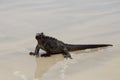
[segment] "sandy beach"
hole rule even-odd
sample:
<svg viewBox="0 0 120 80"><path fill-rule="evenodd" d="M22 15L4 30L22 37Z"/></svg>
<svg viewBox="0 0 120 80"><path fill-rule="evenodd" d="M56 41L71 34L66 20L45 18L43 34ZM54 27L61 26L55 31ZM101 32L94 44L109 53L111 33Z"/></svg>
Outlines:
<svg viewBox="0 0 120 80"><path fill-rule="evenodd" d="M120 1L118 0L80 0L34 0L36 1L30 0L0 0L0 80L120 80L120 68L119 70L120 64L120 9ZM90 50L86 50L80 51L70 52L73 58L68 60L64 59L62 55L54 55L50 57L44 58L32 56L29 55L29 52L34 51L37 41L35 40L35 36L37 32L42 32L46 35L52 36L64 42L74 44L112 44L113 47L102 48ZM45 51L40 51L41 54Z"/></svg>

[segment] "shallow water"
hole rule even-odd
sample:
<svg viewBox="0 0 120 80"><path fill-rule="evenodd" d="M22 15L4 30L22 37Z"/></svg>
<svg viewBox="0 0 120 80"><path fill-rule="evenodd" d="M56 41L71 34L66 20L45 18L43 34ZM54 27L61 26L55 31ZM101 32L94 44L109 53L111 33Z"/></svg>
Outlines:
<svg viewBox="0 0 120 80"><path fill-rule="evenodd" d="M120 53L119 47L120 41L120 22L119 24L120 18L120 0L99 0L101 1L95 0L39 0L34 0L36 1L30 0L0 0L0 76L0 80L32 80L37 79L46 80L76 80L74 79L81 80L79 79L86 80L119 80L120 78L118 74L120 74L119 65L120 61L119 57L120 57L119 53ZM82 44L90 44L95 43L99 44L100 43L113 44L114 46L103 49L91 50L72 52L71 53L74 59L72 60L64 60L62 55L55 55L51 57L47 58L37 58L33 56L29 56L29 52L34 50L37 43L34 37L37 32L43 32L47 35L53 36L67 43Z"/></svg>

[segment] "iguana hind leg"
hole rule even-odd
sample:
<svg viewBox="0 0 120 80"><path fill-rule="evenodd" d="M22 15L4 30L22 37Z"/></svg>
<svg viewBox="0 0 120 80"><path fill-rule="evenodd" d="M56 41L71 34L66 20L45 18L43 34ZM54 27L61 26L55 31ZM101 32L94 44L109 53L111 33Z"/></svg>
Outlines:
<svg viewBox="0 0 120 80"><path fill-rule="evenodd" d="M73 59L72 58L70 54L66 48L64 48L63 53L64 58L68 59L67 58Z"/></svg>

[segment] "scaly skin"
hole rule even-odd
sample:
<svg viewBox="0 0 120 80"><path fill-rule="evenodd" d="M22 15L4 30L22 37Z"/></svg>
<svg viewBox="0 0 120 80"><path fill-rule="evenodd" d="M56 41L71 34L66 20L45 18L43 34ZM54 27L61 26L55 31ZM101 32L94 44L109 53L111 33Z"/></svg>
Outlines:
<svg viewBox="0 0 120 80"><path fill-rule="evenodd" d="M40 56L44 57L51 56L53 54L57 54L62 53L65 58L69 58L72 59L72 58L69 52L70 51L80 50L89 49L102 47L113 46L109 44L99 44L85 45L77 45L67 44L63 42L52 37L47 36L42 33L37 33L36 37L35 37L38 43L35 49L35 52L30 52L30 55L39 55L39 50L41 49L47 52L45 53L47 54L43 54Z"/></svg>

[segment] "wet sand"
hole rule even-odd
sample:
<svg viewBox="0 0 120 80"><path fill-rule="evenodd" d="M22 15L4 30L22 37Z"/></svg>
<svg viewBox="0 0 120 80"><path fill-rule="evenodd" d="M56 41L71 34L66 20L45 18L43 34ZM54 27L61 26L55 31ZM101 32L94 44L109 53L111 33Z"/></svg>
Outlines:
<svg viewBox="0 0 120 80"><path fill-rule="evenodd" d="M30 0L23 1L19 0L1 0L0 3L0 76L0 80L89 80L120 80L119 76L120 72L119 68L120 66L120 48L119 50L120 44L120 8L119 10L120 4L120 0L99 0L101 1L95 0L69 0L71 1L65 0L38 0L34 1ZM60 40L67 43L80 44L113 44L113 47L90 50L71 52L73 59L69 60L64 59L62 55L56 55L46 58L40 58L42 57L37 58L34 56L30 56L28 52L33 51L37 43L34 37L37 32L43 32L47 35L53 36ZM44 53L41 50L40 53Z"/></svg>

